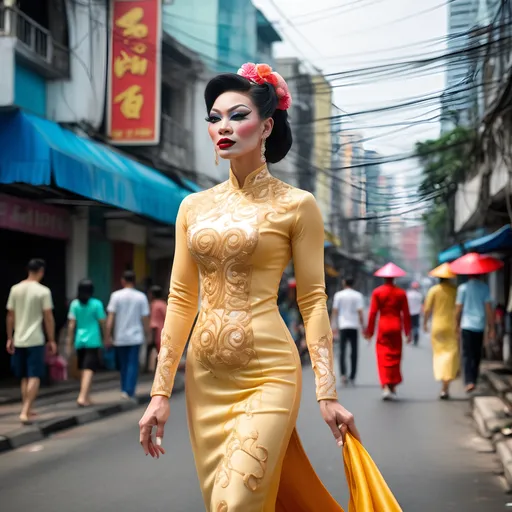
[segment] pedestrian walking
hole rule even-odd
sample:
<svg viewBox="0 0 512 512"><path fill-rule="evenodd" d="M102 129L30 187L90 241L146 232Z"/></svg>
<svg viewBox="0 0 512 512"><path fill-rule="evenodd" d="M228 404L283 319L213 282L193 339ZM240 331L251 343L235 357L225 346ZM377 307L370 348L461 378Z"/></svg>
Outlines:
<svg viewBox="0 0 512 512"><path fill-rule="evenodd" d="M230 178L212 189L187 196L180 207L176 223L176 247L172 273L168 307L150 405L139 422L140 442L146 455L157 457L166 452L161 444L165 425L170 413L169 402L179 361L197 311L198 289L202 292L201 305L187 355L186 386L188 422L197 471L206 509L213 512L279 510L337 512L344 510L320 482L301 444L295 426L301 399L301 370L295 345L280 316L276 300L281 275L293 254L298 304L303 317L310 357L316 378L316 394L321 415L330 428L337 446L344 446L347 476L352 492L349 510L398 512L400 508L361 445L352 414L338 402L332 351L332 332L327 311L324 278L324 229L322 216L313 196L272 177L265 162L282 161L293 142L287 112L291 101L285 81L266 64L244 64L237 74L216 75L207 85L205 94L208 128L217 156L230 160ZM156 426L156 440L151 433Z"/></svg>
<svg viewBox="0 0 512 512"><path fill-rule="evenodd" d="M440 278L439 284L430 288L425 301L423 325L424 332L428 333L428 323L431 318L431 340L433 351L433 366L434 378L443 383L439 398L445 400L450 398L449 391L450 383L457 377L460 367L459 343L456 332L455 313L456 296L457 292L456 287L449 281L456 276L451 271L448 264L443 264L430 272L430 276Z"/></svg>
<svg viewBox="0 0 512 512"><path fill-rule="evenodd" d="M377 359L380 380L383 391L382 400L392 400L396 398L396 388L402 381L401 368L402 349L403 343L402 330L407 337L407 344L411 343L411 322L406 293L394 284L394 278L404 276L405 272L394 264L389 263L377 271L374 275L385 279L385 284L375 289L372 295L367 327L366 332L366 338L370 341L374 333L377 316L379 314L378 331L376 343Z"/></svg>
<svg viewBox="0 0 512 512"><path fill-rule="evenodd" d="M151 358L154 350L158 354L161 344L161 334L163 329L167 307L167 303L163 298L163 291L161 287L157 285L155 285L150 288L150 327L151 331L150 336L150 340L147 346L145 366L145 372L149 372ZM156 368L156 357L154 360Z"/></svg>
<svg viewBox="0 0 512 512"><path fill-rule="evenodd" d="M93 376L98 371L100 364L100 349L103 345L102 340L106 339L106 316L103 304L100 300L93 297L94 289L92 281L85 279L78 284L77 298L71 302L68 314L68 333L67 340L68 354L70 354L74 345L76 352L78 368L81 372L81 384L77 402L78 406L85 407L92 405L90 394Z"/></svg>
<svg viewBox="0 0 512 512"><path fill-rule="evenodd" d="M348 381L354 385L357 371L359 333L359 328L364 329L364 299L362 294L353 288L354 282L353 278L347 276L343 283L344 289L335 293L333 300L333 306L331 316L331 324L334 332L337 328L339 332L340 352L340 368L343 384L347 384ZM350 345L351 359L351 370L347 381L346 361L347 345Z"/></svg>
<svg viewBox="0 0 512 512"><path fill-rule="evenodd" d="M45 262L41 259L32 259L28 264L28 277L11 288L7 304L7 351L12 355L11 364L14 375L21 380L22 409L19 418L23 424L31 424L31 419L35 414L32 408L40 387L40 380L45 374L45 337L43 331L43 324L46 334L49 353L54 356L57 352L57 345L55 341L55 322L53 314L53 304L51 292L47 287L41 284L45 271Z"/></svg>
<svg viewBox="0 0 512 512"><path fill-rule="evenodd" d="M121 279L122 289L112 293L107 309L108 314L107 325L107 339L112 342L116 350L116 354L121 381L121 399L134 400L139 371L139 358L141 347L145 341L150 339L149 319L150 311L148 299L145 294L135 288L136 277L134 271L125 271Z"/></svg>
<svg viewBox="0 0 512 512"><path fill-rule="evenodd" d="M411 328L413 344L415 346L417 346L419 342L420 330L420 325L421 315L423 303L423 296L419 290L420 286L418 282L412 282L409 290L407 290L407 297L410 315L411 317Z"/></svg>
<svg viewBox="0 0 512 512"><path fill-rule="evenodd" d="M450 264L450 268L453 273L468 276L468 281L460 285L457 291L456 304L456 326L459 340L462 337L462 358L464 374L465 388L467 393L473 392L477 384L486 328L488 340L493 340L495 336L494 316L489 286L481 280L483 275L496 271L503 266L503 262L494 258L474 253L468 253Z"/></svg>

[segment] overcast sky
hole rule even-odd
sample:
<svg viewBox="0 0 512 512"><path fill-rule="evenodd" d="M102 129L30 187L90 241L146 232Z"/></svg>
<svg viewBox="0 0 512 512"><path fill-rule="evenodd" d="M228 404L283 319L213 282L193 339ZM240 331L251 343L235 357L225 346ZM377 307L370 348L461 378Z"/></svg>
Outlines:
<svg viewBox="0 0 512 512"><path fill-rule="evenodd" d="M275 46L277 56L304 56L325 74L333 73L392 62L416 59L433 52L442 52L445 48L444 38L447 32L447 6L442 0L317 0L308 3L295 0L253 0L254 4L261 9L272 22L283 20L273 4L277 5L292 23L279 23L276 27L286 41ZM364 78L368 84L360 84L361 78L344 79L335 83L335 104L347 112L354 113L365 109L382 107L413 98L440 94L445 84L444 68L440 67L435 71L422 72L428 76L405 77L398 74L384 79L373 76ZM418 125L411 128L396 127L372 128L372 126L428 118L440 114L435 105L429 105L388 112L353 116L346 126L362 131L364 138L379 137L365 143L366 149L374 149L382 154L391 156L412 150L416 141L436 137L439 133L439 122L434 122ZM400 182L408 181L407 175L414 177L416 164L412 159L401 163L386 166L386 171L401 175Z"/></svg>

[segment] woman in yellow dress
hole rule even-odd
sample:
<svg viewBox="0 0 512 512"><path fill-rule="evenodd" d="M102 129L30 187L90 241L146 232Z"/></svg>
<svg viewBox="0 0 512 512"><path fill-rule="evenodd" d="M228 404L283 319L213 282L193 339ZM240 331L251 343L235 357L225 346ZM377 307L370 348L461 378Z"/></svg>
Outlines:
<svg viewBox="0 0 512 512"><path fill-rule="evenodd" d="M285 268L292 257L297 283L297 294L316 380L316 393L320 411L340 447L346 435L346 448L352 461L359 458L351 452L360 447L353 415L338 403L333 365L332 336L326 305L323 256L324 232L321 214L312 195L283 183L270 174L265 162L276 162L284 158L291 146L292 139L286 111L291 102L285 81L267 65L245 64L237 74L222 74L209 81L205 92L208 128L217 156L231 161L229 180L209 190L188 196L181 205L176 224L176 244L167 311L151 401L140 423L140 441L146 454L157 457L164 453L162 439L169 414L169 401L178 364L197 311L199 280L201 284L201 307L188 349L186 364L186 396L190 437L206 510L210 512L255 512L294 511L342 512L342 508L327 491L314 471L302 447L295 428L301 393L301 363L294 341L280 316L277 304L277 290ZM361 512L373 510L370 491L361 490L356 498L362 504ZM358 464L360 479L365 470L366 453ZM151 436L155 426L156 440Z"/></svg>
<svg viewBox="0 0 512 512"><path fill-rule="evenodd" d="M424 330L428 333L428 319L432 317L431 337L433 352L433 367L435 379L442 382L442 389L439 397L443 400L449 399L449 383L457 377L460 365L459 344L456 333L455 311L456 307L456 287L448 281L456 276L451 271L448 264L444 264L431 271L431 276L440 278L440 282L429 290L425 301L424 312Z"/></svg>

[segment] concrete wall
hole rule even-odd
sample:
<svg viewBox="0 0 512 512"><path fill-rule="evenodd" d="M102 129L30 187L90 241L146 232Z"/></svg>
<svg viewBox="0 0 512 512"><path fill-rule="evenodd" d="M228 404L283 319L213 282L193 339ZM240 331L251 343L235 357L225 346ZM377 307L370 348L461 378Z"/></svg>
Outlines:
<svg viewBox="0 0 512 512"><path fill-rule="evenodd" d="M173 5L163 5L163 30L171 35L183 44L198 53L209 67L215 67L218 57L218 0L210 0L206 2L203 0L174 0Z"/></svg>
<svg viewBox="0 0 512 512"><path fill-rule="evenodd" d="M218 70L222 70L236 72L240 65L246 62L253 62L257 60L257 13L256 9L250 0L218 0L219 9L218 28L218 37L217 42L219 63Z"/></svg>
<svg viewBox="0 0 512 512"><path fill-rule="evenodd" d="M66 255L67 259L66 270L66 294L68 299L75 298L78 284L81 279L88 277L88 265L89 223L89 213L87 207L77 207L71 218L71 236L69 240Z"/></svg>
<svg viewBox="0 0 512 512"><path fill-rule="evenodd" d="M92 0L83 0L79 2L67 0L66 4L69 30L69 46L73 49L70 56L70 80L59 80L48 82L48 100L47 117L51 120L64 123L72 123L85 122L95 129L99 129L103 119L106 85L108 48L107 39L108 30L107 1L99 2Z"/></svg>
<svg viewBox="0 0 512 512"><path fill-rule="evenodd" d="M219 166L215 166L215 159L214 148L208 132L208 127L205 119L207 114L204 99L204 91L210 76L205 75L197 81L195 86L194 109L193 137L194 151L195 167L199 175L200 180L199 184L205 188L211 186L213 183L206 178L219 182L226 180L229 175L229 161L220 160Z"/></svg>
<svg viewBox="0 0 512 512"><path fill-rule="evenodd" d="M19 107L33 114L44 117L46 115L47 107L46 95L47 93L47 84L45 78L40 75L31 69L17 62L15 63L15 87L14 104Z"/></svg>
<svg viewBox="0 0 512 512"><path fill-rule="evenodd" d="M480 173L472 179L458 186L457 192L455 198L455 213L454 228L455 232L459 232L471 218L471 217L477 213L479 200L479 194L481 186L481 175Z"/></svg>
<svg viewBox="0 0 512 512"><path fill-rule="evenodd" d="M14 53L15 39L8 37L0 37L0 68L2 71L0 74L0 107L5 106L11 106L14 102L14 78L15 60Z"/></svg>
<svg viewBox="0 0 512 512"><path fill-rule="evenodd" d="M16 39L8 37L0 37L0 107L5 106L17 106L31 113L45 117L47 108L46 95L47 87L45 79L33 70L17 61L15 53Z"/></svg>

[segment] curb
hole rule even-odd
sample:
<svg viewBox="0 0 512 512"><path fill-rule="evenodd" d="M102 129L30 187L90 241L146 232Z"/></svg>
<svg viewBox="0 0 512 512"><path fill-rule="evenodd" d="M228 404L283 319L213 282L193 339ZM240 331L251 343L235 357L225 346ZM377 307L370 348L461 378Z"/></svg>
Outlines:
<svg viewBox="0 0 512 512"><path fill-rule="evenodd" d="M505 402L500 398L496 396L483 396L481 397L475 397L472 402L473 411L473 415L479 434L486 439L490 439L497 433L503 429L512 425L512 418L507 413L509 408Z"/></svg>
<svg viewBox="0 0 512 512"><path fill-rule="evenodd" d="M134 401L124 401L107 404L81 409L78 408L76 413L59 416L30 426L24 426L12 432L12 435L4 436L0 436L0 453L4 453L32 443L39 442L53 434L58 432L104 419L121 413L130 411L150 402L150 395L142 395L135 398ZM174 387L173 395L178 394L184 391L184 383L177 380Z"/></svg>

